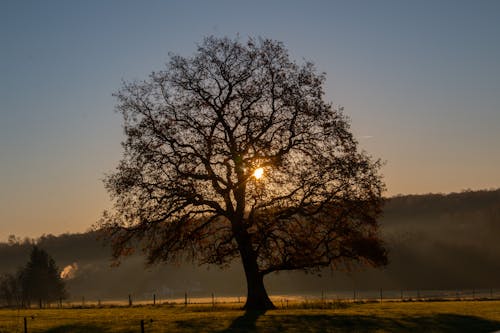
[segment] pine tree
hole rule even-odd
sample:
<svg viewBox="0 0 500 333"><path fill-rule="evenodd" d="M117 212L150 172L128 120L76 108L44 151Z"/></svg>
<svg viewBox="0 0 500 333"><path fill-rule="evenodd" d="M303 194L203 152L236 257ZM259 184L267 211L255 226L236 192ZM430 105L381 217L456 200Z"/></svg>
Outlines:
<svg viewBox="0 0 500 333"><path fill-rule="evenodd" d="M29 261L23 269L21 270L20 277L23 299L26 305L29 305L33 302L39 302L40 306L43 304L47 304L53 301L65 298L67 295L64 282L59 275L59 271L54 260L46 251L35 246L33 246Z"/></svg>

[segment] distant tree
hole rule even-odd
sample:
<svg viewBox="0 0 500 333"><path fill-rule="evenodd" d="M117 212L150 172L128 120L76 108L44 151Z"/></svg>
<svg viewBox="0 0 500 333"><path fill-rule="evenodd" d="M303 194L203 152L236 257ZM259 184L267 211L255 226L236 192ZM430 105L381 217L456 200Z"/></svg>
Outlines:
<svg viewBox="0 0 500 333"><path fill-rule="evenodd" d="M12 246L18 244L20 244L22 241L20 237L16 237L16 236L12 234L8 236L8 245Z"/></svg>
<svg viewBox="0 0 500 333"><path fill-rule="evenodd" d="M19 277L11 274L3 274L0 278L0 301L3 301L6 305L10 307L12 306L19 305L21 300L21 289Z"/></svg>
<svg viewBox="0 0 500 333"><path fill-rule="evenodd" d="M148 80L124 84L116 96L118 100L117 110L123 114L126 140L123 144L124 156L115 173L107 177L105 184L114 200L114 210L105 212L98 225L106 231L112 241L115 258L130 253L136 246L143 246L149 263L181 260L185 256L205 264L227 265L233 259L240 257L246 275L248 295L245 309L265 309L274 307L265 290L263 279L265 275L276 271L295 270L317 271L322 267L361 262L376 266L386 264L386 252L378 236L378 218L381 208L384 185L379 174L380 162L360 151L342 109L323 101L325 75L316 73L312 63L299 65L292 61L281 42L249 39L246 43L226 38L207 37L191 59L173 55L166 70L152 73Z"/></svg>
<svg viewBox="0 0 500 333"><path fill-rule="evenodd" d="M46 251L35 245L32 249L29 260L25 267L20 272L19 277L22 293L22 297L25 304L30 304L33 302L38 302L41 304L46 304L57 300L66 298L67 294L65 289L65 285L59 274L59 270L56 265L54 260L50 257Z"/></svg>

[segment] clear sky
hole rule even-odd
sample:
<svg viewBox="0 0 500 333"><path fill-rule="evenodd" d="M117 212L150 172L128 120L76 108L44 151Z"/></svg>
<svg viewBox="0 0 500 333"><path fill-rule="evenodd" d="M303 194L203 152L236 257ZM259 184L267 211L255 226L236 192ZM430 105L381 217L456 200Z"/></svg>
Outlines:
<svg viewBox="0 0 500 333"><path fill-rule="evenodd" d="M121 86L121 81L144 78L152 71L161 69L168 58L168 51L190 56L204 36L263 36L283 41L296 61L313 60L319 70L327 73L326 99L344 106L352 121L352 128L365 150L387 162L383 170L388 188L387 195L454 191L500 187L500 1L418 0L366 1L254 1L105 1L16 1L2 0L0 4L0 241L5 241L9 234L36 237L44 233L82 232L90 227L110 203L102 184L103 175L113 170L121 156L122 125L120 116L113 112L115 101L111 94Z"/></svg>

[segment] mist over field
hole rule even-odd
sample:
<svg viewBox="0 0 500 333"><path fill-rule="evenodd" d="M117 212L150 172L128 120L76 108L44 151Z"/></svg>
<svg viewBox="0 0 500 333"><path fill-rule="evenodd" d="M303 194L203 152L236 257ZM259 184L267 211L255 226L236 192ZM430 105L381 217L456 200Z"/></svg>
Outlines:
<svg viewBox="0 0 500 333"><path fill-rule="evenodd" d="M458 193L399 196L387 200L381 222L381 232L389 252L389 265L383 269L353 268L352 272L323 270L321 277L300 272L283 272L266 277L266 286L271 294L316 293L349 290L407 289L411 290L438 289L498 288L500 272L498 257L500 246L497 238L500 233L500 190ZM168 298L183 297L185 290L194 296L206 296L214 292L220 296L226 295L241 296L245 294L244 274L239 262L235 262L225 270L215 267L198 266L194 263L183 263L176 266L162 264L150 267L145 266L143 257L139 254L123 259L120 266L112 268L110 249L102 244L95 231L81 234L46 235L36 240L37 244L53 256L59 268L63 272L71 299L125 299L129 293L138 298L146 298L154 293L164 299ZM0 244L0 274L13 272L26 263L31 247L29 242L18 237L10 237L8 241Z"/></svg>

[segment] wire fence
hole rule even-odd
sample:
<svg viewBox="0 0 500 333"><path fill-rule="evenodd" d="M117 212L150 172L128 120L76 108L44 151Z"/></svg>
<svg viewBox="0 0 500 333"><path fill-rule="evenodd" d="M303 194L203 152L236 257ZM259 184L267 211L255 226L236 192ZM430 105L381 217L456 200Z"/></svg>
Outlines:
<svg viewBox="0 0 500 333"><path fill-rule="evenodd" d="M110 299L104 300L98 299L88 300L83 297L46 305L41 310L38 305L30 308L5 309L10 312L10 321L0 321L0 333L14 333L43 332L36 328L54 323L77 322L89 331L93 331L93 316L99 316L105 312L96 313L99 309L128 308L145 309L119 318L112 317L113 324L131 328L136 327L137 331L142 333L172 324L172 320L164 320L156 313L152 312L155 308L161 310L165 307L170 307L177 310L185 308L194 311L215 311L240 310L247 299L242 296L219 296L215 293L193 297L186 291L182 297L158 297L155 293L148 297L136 297L132 294L127 295L122 299ZM376 290L326 291L314 294L294 294L272 295L271 299L277 308L285 310L291 308L333 308L351 303L376 302L420 302L443 301L475 301L500 300L500 289L441 290ZM88 309L88 312L74 311L70 316L66 316L69 312L61 312L60 309Z"/></svg>
<svg viewBox="0 0 500 333"><path fill-rule="evenodd" d="M431 289L418 289L414 290L400 289L381 289L375 290L359 290L325 291L317 293L278 294L270 296L271 300L280 303L284 300L295 303L308 302L332 302L336 301L347 302L408 301L454 301L477 300L500 300L500 288L478 289L439 290ZM213 292L209 294L186 292L182 295L178 294L166 296L154 293L150 295L139 295L129 294L122 299L112 298L97 298L75 297L50 303L33 302L30 306L22 306L22 308L79 308L125 306L164 305L192 305L243 304L246 300L245 296L224 295L220 296ZM7 306L0 303L0 308ZM20 307L16 304L15 308Z"/></svg>
<svg viewBox="0 0 500 333"><path fill-rule="evenodd" d="M491 288L487 289L468 289L446 290L423 289L412 290L402 289L354 290L332 291L323 291L319 293L287 294L278 294L269 296L274 301L279 301L283 299L294 302L329 301L360 302L387 301L423 301L452 300L456 301L467 300L500 300L500 288ZM186 291L183 295L177 295L168 297L155 294L148 296L142 295L138 296L130 294L125 298L121 299L101 299L87 300L83 297L80 299L72 299L54 306L61 307L98 306L122 306L145 305L159 305L163 304L178 305L198 304L203 305L210 305L226 303L243 303L247 300L245 296L219 296L215 293L207 294L196 293L193 295Z"/></svg>

